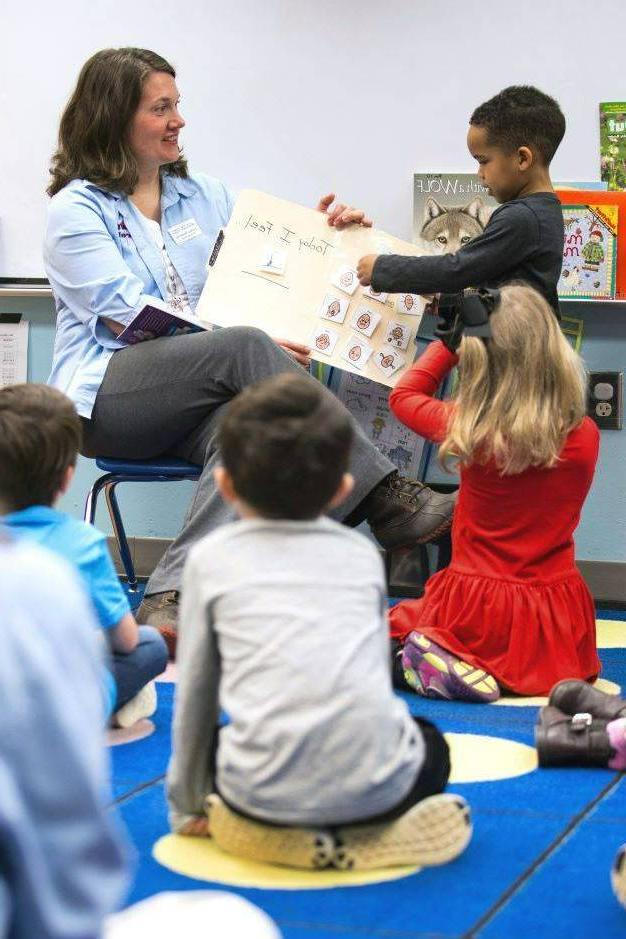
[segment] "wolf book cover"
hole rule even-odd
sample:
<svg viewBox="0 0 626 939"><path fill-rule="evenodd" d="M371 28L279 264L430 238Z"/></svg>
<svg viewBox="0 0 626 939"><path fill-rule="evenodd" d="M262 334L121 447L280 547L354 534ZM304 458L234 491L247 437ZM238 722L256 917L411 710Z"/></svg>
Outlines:
<svg viewBox="0 0 626 939"><path fill-rule="evenodd" d="M415 173L414 179L413 241L424 254L435 254L454 253L483 231L497 202L480 182L475 174L465 173Z"/></svg>
<svg viewBox="0 0 626 939"><path fill-rule="evenodd" d="M599 104L600 130L600 153L601 163L600 167L601 179L607 183L609 190L626 190L626 102L604 102Z"/></svg>

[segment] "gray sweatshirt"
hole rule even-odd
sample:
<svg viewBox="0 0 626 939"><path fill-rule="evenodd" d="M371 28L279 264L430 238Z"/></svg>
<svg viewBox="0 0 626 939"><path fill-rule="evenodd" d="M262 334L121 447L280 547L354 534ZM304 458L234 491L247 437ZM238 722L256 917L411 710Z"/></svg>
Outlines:
<svg viewBox="0 0 626 939"><path fill-rule="evenodd" d="M191 817L203 815L205 797L214 790L213 752L220 704L231 720L220 730L216 772L218 789L232 806L262 820L290 824L335 824L364 819L391 809L407 795L424 761L424 742L404 702L394 695L391 684L383 568L378 552L366 538L324 517L310 522L243 520L223 527L204 538L190 551L184 574L180 616L173 755L167 773L171 828L178 831Z"/></svg>

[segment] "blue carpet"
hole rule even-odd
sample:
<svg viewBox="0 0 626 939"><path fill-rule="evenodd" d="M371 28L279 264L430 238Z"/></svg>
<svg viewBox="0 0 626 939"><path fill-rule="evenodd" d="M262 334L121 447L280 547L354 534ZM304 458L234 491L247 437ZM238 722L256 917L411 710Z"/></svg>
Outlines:
<svg viewBox="0 0 626 939"><path fill-rule="evenodd" d="M309 891L232 889L266 910L278 923L286 939L329 939L373 937L407 939L545 939L584 939L598 933L604 939L626 935L626 913L617 904L610 891L609 868L617 847L626 840L626 786L621 776L608 770L541 770L501 781L455 784L451 789L464 795L472 805L475 833L467 852L453 864L396 881L362 886ZM158 864L150 855L154 842L168 831L163 780L169 754L173 685L159 684L159 707L154 719L156 730L152 737L112 750L114 795L138 852L137 870L129 902L134 902L159 891L216 886L178 875ZM467 705L423 700L407 693L403 696L413 712L428 718L446 732L485 734L532 745L537 708L528 707ZM626 687L626 649L602 649L603 676Z"/></svg>
<svg viewBox="0 0 626 939"><path fill-rule="evenodd" d="M618 937L626 935L626 912L615 902L610 885L609 872L617 848L626 841L626 785L623 776L618 776L617 783L611 790L535 872L480 934L485 939L522 939L531 936L535 939L569 939L580 936Z"/></svg>
<svg viewBox="0 0 626 939"><path fill-rule="evenodd" d="M161 778L166 772L171 746L171 726L174 685L169 683L158 683L158 710L152 719L155 726L155 732L150 736L131 744L113 747L110 751L112 770L112 784L113 798L117 801L149 781Z"/></svg>

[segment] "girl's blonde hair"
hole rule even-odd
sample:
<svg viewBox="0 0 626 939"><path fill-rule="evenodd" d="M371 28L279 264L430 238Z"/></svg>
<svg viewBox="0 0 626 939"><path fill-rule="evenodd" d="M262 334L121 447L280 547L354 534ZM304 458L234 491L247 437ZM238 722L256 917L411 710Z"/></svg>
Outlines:
<svg viewBox="0 0 626 939"><path fill-rule="evenodd" d="M520 285L509 285L501 289L501 301L490 318L492 337L485 342L475 337L463 337L459 351L459 380L448 430L439 452L441 462L447 469L452 458L463 464L494 462L503 475L517 474L531 467L552 467L556 462L568 433L581 422L585 414L587 379L583 363L564 337L554 313L546 301L532 288Z"/></svg>

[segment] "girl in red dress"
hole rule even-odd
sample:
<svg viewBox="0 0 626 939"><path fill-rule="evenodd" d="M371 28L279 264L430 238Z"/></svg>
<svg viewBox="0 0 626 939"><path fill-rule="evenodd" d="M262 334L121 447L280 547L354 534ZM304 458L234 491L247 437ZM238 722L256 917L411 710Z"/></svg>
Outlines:
<svg viewBox="0 0 626 939"><path fill-rule="evenodd" d="M544 695L563 678L595 679L600 670L595 638L595 613L592 597L575 564L573 536L596 466L599 438L597 427L585 414L586 378L582 361L569 346L550 307L536 291L520 285L502 288L499 301L489 318L490 338L462 337L458 355L440 341L433 342L392 391L389 403L398 418L420 435L440 444L439 454L444 466L454 458L460 465L460 489L452 530L452 559L449 567L429 578L423 598L401 602L390 611L391 635L400 651L405 679L417 693L430 697L492 702L504 688L522 695ZM460 382L453 402L433 398L444 376L458 363Z"/></svg>

